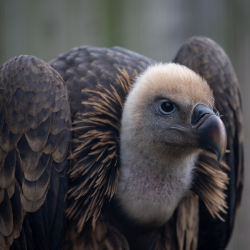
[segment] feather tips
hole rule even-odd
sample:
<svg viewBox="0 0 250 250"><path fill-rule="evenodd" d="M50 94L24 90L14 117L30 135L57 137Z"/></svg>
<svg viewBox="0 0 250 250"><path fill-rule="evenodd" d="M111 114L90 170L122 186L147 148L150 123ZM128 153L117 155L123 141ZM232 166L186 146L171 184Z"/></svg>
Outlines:
<svg viewBox="0 0 250 250"><path fill-rule="evenodd" d="M226 196L225 191L229 182L228 175L223 170L230 170L228 166L224 162L218 163L216 156L214 154L207 152L203 152L198 161L197 167L196 169L197 177L195 180L193 187L194 192L199 195L199 196L205 204L208 210L214 219L216 217L222 220L224 220L220 214L220 212L226 213L227 206L226 201Z"/></svg>
<svg viewBox="0 0 250 250"><path fill-rule="evenodd" d="M1 176L0 191L0 212L5 218L0 220L0 248L8 249L12 242L19 242L17 238L21 235L25 235L27 228L22 228L26 213L29 212L36 213L39 208L43 205L47 198L48 190L52 189L50 184L51 176L51 171L53 163L60 163L60 168L57 174L60 176L64 169L67 169L67 161L62 161L67 158L68 147L70 135L68 128L71 127L70 112L67 90L65 84L57 72L48 65L36 57L30 56L19 56L11 59L0 67L0 86L1 90L0 97L0 112L1 116L0 121L1 128L0 135L0 172ZM36 225L37 228L41 229L42 225Z"/></svg>
<svg viewBox="0 0 250 250"><path fill-rule="evenodd" d="M69 158L72 160L72 166L69 172L72 185L68 193L69 205L66 212L68 217L78 220L77 226L79 233L82 229L86 221L92 218L92 224L94 225L100 213L105 200L108 199L110 200L116 192L119 174L118 168L119 140L120 123L124 100L128 93L130 88L131 80L129 74L125 70L120 71L121 75L117 75L117 79L114 85L110 85L110 90L99 84L96 86L96 90L84 89L82 91L89 94L89 99L82 102L88 112L84 113L77 113L73 128L72 129L75 135L73 141L73 151ZM135 71L134 76L137 76Z"/></svg>

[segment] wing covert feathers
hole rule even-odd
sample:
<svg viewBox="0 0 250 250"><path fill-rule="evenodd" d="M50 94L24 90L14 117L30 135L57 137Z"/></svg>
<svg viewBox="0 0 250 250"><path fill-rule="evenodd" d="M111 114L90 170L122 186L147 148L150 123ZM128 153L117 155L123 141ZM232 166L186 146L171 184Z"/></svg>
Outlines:
<svg viewBox="0 0 250 250"><path fill-rule="evenodd" d="M35 57L31 56L20 56L11 59L0 67L0 172L0 249L9 249L14 239L19 237L27 240L27 236L22 227L26 214L30 212L36 212L43 204L46 199L49 188L52 168L56 169L58 175L62 176L65 175L66 165L65 159L68 152L68 144L70 136L69 128L71 127L70 114L67 92L65 84L59 74L47 64ZM60 164L65 165L58 168Z"/></svg>
<svg viewBox="0 0 250 250"><path fill-rule="evenodd" d="M93 249L97 250L101 249L112 250L128 250L130 249L127 241L123 235L119 233L117 229L108 224L103 216L100 216L96 222L95 230L92 229L91 221L87 221L85 225L83 230L79 233L75 225L71 224L68 225L68 232L66 235L65 242L62 250L74 250Z"/></svg>

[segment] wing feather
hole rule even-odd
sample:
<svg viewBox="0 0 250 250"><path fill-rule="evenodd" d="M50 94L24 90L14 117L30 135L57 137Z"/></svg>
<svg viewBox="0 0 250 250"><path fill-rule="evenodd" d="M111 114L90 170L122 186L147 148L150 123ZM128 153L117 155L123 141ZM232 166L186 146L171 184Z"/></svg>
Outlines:
<svg viewBox="0 0 250 250"><path fill-rule="evenodd" d="M243 183L243 120L241 100L238 80L230 61L226 54L220 46L210 39L203 37L192 37L184 43L175 57L174 62L182 64L188 67L196 72L206 79L213 91L215 99L215 107L219 112L226 128L228 141L227 148L230 151L225 156L223 160L230 169L222 169L227 175L230 181L227 184L227 190L223 190L226 196L227 207L227 213L221 214L221 216L225 222L222 221L218 218L212 219L203 202L200 200L200 219L199 242L198 249L225 249L232 231L235 218L236 208L239 205L241 198ZM203 155L204 163L210 160ZM218 165L215 168L222 167Z"/></svg>
<svg viewBox="0 0 250 250"><path fill-rule="evenodd" d="M33 56L19 56L10 60L0 67L0 181L0 249L9 249L13 243L12 249L25 249L29 246L36 244L38 232L42 232L44 244L48 248L50 239L49 234L50 230L58 230L61 242L63 232L61 222L59 227L53 223L57 211L63 218L64 206L62 202L64 194L60 194L56 191L60 189L67 192L60 187L68 182L65 176L65 169L67 172L67 159L71 122L67 90L65 84L59 74L47 64ZM46 213L48 204L53 200L54 204L50 206L51 214ZM37 215L40 221L37 225L32 221ZM51 228L46 228L49 223Z"/></svg>

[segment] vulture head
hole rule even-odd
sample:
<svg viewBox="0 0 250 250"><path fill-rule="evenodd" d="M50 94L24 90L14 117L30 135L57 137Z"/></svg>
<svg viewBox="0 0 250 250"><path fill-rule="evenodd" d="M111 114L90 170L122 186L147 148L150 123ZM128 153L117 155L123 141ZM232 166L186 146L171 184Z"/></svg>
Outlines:
<svg viewBox="0 0 250 250"><path fill-rule="evenodd" d="M220 162L226 149L226 132L223 124L218 115L213 112L214 106L213 93L205 80L185 66L171 63L169 64L160 64L150 67L136 79L134 84L125 101L121 122L120 143L120 173L116 197L123 211L131 218L139 224L145 224L152 223L158 226L165 223L172 215L180 200L190 189L194 176L194 170L199 154L204 150L213 151Z"/></svg>

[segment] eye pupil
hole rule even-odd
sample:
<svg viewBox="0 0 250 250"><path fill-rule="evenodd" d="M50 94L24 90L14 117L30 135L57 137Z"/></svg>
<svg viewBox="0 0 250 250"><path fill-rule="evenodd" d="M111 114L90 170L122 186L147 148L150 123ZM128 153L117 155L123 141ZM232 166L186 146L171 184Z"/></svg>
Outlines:
<svg viewBox="0 0 250 250"><path fill-rule="evenodd" d="M174 109L174 104L170 102L164 102L161 104L161 108L164 113L171 113Z"/></svg>

